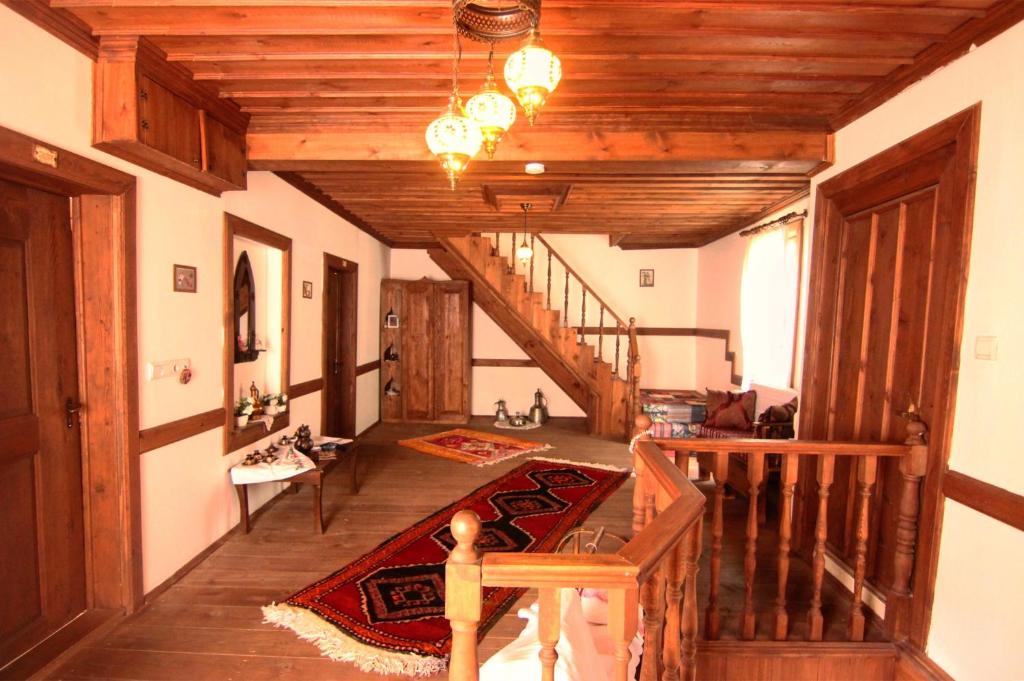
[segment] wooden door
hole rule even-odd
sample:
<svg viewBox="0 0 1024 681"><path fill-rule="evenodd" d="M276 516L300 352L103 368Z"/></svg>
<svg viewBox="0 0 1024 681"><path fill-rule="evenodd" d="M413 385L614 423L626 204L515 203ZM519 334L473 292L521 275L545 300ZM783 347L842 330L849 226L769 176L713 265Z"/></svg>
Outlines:
<svg viewBox="0 0 1024 681"><path fill-rule="evenodd" d="M934 565L940 480L947 456L955 394L969 238L977 121L972 109L939 124L821 185L817 201L800 438L901 442L906 437L904 412L914 404L929 430L929 462L923 490L918 564L914 578L927 581ZM867 578L884 591L891 585L900 476L896 460L881 461L871 505ZM848 458L838 457L828 516L828 539L833 551L849 562L855 545L856 470ZM816 495L813 460L801 470L802 532L811 532Z"/></svg>
<svg viewBox="0 0 1024 681"><path fill-rule="evenodd" d="M432 341L435 337L434 328L435 321L433 313L434 285L428 281L406 282L403 301L404 317L401 321L402 351L401 363L403 374L402 387L404 419L414 421L434 421L434 367Z"/></svg>
<svg viewBox="0 0 1024 681"><path fill-rule="evenodd" d="M470 393L471 362L469 325L470 301L468 282L446 282L435 285L434 307L435 313L434 369L435 381L435 417L437 421L464 422L469 419L470 411L469 397Z"/></svg>
<svg viewBox="0 0 1024 681"><path fill-rule="evenodd" d="M0 180L0 347L3 364L3 397L0 403L0 478L3 482L0 509L0 669L86 609L82 471L78 416L66 412L66 404L78 406L77 354L72 246L69 199Z"/></svg>
<svg viewBox="0 0 1024 681"><path fill-rule="evenodd" d="M192 166L197 170L201 169L201 143L199 109L150 78L142 75L139 80L140 85L139 100L139 139L147 145Z"/></svg>
<svg viewBox="0 0 1024 681"><path fill-rule="evenodd" d="M355 374L357 330L356 326L357 284L357 275L353 264L328 255L325 266L324 297L324 383L322 431L326 435L352 438L355 434L356 378Z"/></svg>

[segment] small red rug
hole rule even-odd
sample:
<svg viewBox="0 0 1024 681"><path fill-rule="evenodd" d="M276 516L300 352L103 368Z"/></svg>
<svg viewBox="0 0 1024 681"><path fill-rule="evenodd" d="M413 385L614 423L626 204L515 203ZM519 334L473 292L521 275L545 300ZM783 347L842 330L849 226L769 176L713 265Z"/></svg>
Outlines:
<svg viewBox="0 0 1024 681"><path fill-rule="evenodd" d="M534 453L551 449L550 445L520 439L513 437L464 429L456 429L416 438L401 440L397 444L425 453L472 464L479 467L492 464L527 453Z"/></svg>
<svg viewBox="0 0 1024 681"><path fill-rule="evenodd" d="M454 513L467 508L477 513L483 521L478 546L482 552L553 552L561 538L580 523L628 477L625 471L551 460L536 459L522 465L400 533L338 571L289 597L285 602L263 607L265 621L295 631L301 638L315 643L325 656L353 663L366 672L426 677L444 671L451 648L451 629L444 615L445 562L454 543L449 526ZM484 588L479 635L481 639L526 589Z"/></svg>

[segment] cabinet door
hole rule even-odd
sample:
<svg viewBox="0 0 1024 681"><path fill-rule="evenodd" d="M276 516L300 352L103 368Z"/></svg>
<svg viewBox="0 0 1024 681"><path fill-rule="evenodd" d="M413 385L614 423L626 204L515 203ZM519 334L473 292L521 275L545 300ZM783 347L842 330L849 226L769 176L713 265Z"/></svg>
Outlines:
<svg viewBox="0 0 1024 681"><path fill-rule="evenodd" d="M434 386L434 371L432 341L434 337L434 321L432 312L434 289L432 282L410 282L405 285L404 304L404 317L401 321L402 327L402 356L403 376L402 389L405 420L428 421L434 420L433 398Z"/></svg>
<svg viewBox="0 0 1024 681"><path fill-rule="evenodd" d="M143 144L192 166L199 170L201 166L199 110L184 99L176 95L145 75L139 77L139 139Z"/></svg>
<svg viewBox="0 0 1024 681"><path fill-rule="evenodd" d="M246 165L244 136L229 128L216 119L202 111L204 134L203 140L205 153L204 170L239 187L245 187L245 175Z"/></svg>
<svg viewBox="0 0 1024 681"><path fill-rule="evenodd" d="M435 284L434 309L435 313L434 340L435 408L435 419L439 421L466 421L469 416L469 401L471 368L469 322L469 291L467 282L448 282Z"/></svg>

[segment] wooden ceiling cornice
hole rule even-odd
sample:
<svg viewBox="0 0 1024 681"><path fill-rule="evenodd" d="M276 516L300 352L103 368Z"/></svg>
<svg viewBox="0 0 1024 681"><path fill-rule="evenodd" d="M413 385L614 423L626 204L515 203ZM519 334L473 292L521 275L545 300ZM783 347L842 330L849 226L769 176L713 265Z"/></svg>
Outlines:
<svg viewBox="0 0 1024 681"><path fill-rule="evenodd" d="M492 161L476 159L458 192L449 193L423 142L423 129L444 105L450 85L451 23L450 0L0 0L95 59L100 37L142 37L208 90L249 115L250 167L277 171L295 186L388 245L431 245L436 235L516 226L485 203L482 186L522 184L527 192L535 179L522 175L522 161L545 161L550 171L536 182L572 184L571 195L557 212L531 218L531 229L604 233L622 248L701 245L756 220L759 214L806 194L810 175L831 163L831 134L924 76L1024 18L1024 2L1017 0L544 0L542 26L546 42L563 61L565 78L533 128L517 122ZM463 62L463 90L470 93L483 80L487 47L467 43Z"/></svg>

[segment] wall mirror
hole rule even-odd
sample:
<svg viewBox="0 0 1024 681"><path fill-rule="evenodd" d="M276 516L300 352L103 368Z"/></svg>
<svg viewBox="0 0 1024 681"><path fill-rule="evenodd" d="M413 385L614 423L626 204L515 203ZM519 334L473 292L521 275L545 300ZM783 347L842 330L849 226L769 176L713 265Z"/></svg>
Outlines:
<svg viewBox="0 0 1024 681"><path fill-rule="evenodd" d="M224 454L235 451L290 425L288 402L278 397L287 394L289 385L291 273L291 239L233 215L224 214L224 393L225 425ZM251 399L251 413L239 418L238 407L243 398Z"/></svg>

